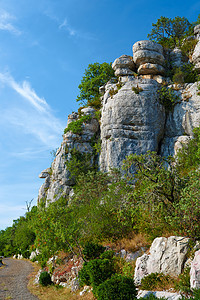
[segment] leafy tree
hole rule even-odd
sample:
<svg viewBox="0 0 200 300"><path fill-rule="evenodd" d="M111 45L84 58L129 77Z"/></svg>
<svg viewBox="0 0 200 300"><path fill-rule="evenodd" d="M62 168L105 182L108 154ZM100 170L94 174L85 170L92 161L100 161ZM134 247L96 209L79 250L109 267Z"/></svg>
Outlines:
<svg viewBox="0 0 200 300"><path fill-rule="evenodd" d="M159 43L163 46L169 48L173 48L177 46L180 46L181 44L182 39L186 37L187 36L192 25L190 23L185 17L180 17L178 16L173 19L161 16L154 25L154 22L152 25L153 28L151 32L148 36L151 40Z"/></svg>
<svg viewBox="0 0 200 300"><path fill-rule="evenodd" d="M107 81L114 77L114 71L111 66L112 65L105 62L101 64L97 63L89 64L87 69L86 69L83 77L79 86L78 87L80 91L80 93L78 97L77 96L77 101L81 103L81 104L88 105L92 106L98 109L101 105L99 90L100 87L104 85Z"/></svg>

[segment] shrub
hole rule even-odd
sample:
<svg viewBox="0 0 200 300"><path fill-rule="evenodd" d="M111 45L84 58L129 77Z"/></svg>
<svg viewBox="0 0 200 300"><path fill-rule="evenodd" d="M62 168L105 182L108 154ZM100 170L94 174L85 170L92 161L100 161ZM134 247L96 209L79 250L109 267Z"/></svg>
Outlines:
<svg viewBox="0 0 200 300"><path fill-rule="evenodd" d="M180 67L178 68L176 68L174 74L172 78L173 82L178 83L176 84L180 84L184 83L184 73Z"/></svg>
<svg viewBox="0 0 200 300"><path fill-rule="evenodd" d="M188 56L186 57L190 57L191 56L198 41L195 39L186 39L183 43L181 47L180 48L182 52L182 54Z"/></svg>
<svg viewBox="0 0 200 300"><path fill-rule="evenodd" d="M45 271L41 273L39 279L39 283L43 286L47 286L51 284L52 284L51 277L49 273Z"/></svg>
<svg viewBox="0 0 200 300"><path fill-rule="evenodd" d="M114 251L113 250L110 250L103 252L100 256L101 259L112 259L114 255Z"/></svg>
<svg viewBox="0 0 200 300"><path fill-rule="evenodd" d="M91 285L94 289L96 287L107 279L109 278L115 273L113 261L106 259L94 259L84 264L83 268L79 271L79 276L81 284Z"/></svg>
<svg viewBox="0 0 200 300"><path fill-rule="evenodd" d="M108 279L98 286L95 293L97 297L98 300L125 300L130 299L128 300L136 299L137 292L132 278L129 278L121 275L115 274L109 279Z"/></svg>
<svg viewBox="0 0 200 300"><path fill-rule="evenodd" d="M94 259L100 256L100 254L104 252L105 251L105 247L101 246L103 245L96 244L92 242L87 242L84 247L83 252L84 257L88 260Z"/></svg>
<svg viewBox="0 0 200 300"><path fill-rule="evenodd" d="M172 88L169 88L165 86L164 86L159 89L158 90L159 102L165 107L167 111L172 111L176 103L179 99L179 97L174 91Z"/></svg>
<svg viewBox="0 0 200 300"><path fill-rule="evenodd" d="M169 276L170 275L165 275L161 273L152 273L142 278L141 283L140 289L145 290L163 289L165 289L170 285L171 288L171 285L174 285L174 279Z"/></svg>
<svg viewBox="0 0 200 300"><path fill-rule="evenodd" d="M179 275L179 279L178 282L175 287L176 289L185 293L189 293L191 292L190 287L190 268L186 268L183 272L183 273Z"/></svg>
<svg viewBox="0 0 200 300"><path fill-rule="evenodd" d="M86 262L85 261L81 270L80 270L78 274L80 282L80 286L87 285L89 286L91 284L90 279L89 271L87 265L89 264Z"/></svg>
<svg viewBox="0 0 200 300"><path fill-rule="evenodd" d="M193 83L199 80L198 70L194 69L194 65L190 63L184 63L182 67L176 68L175 67L172 71L173 76L172 77L172 81L178 84L189 83Z"/></svg>
<svg viewBox="0 0 200 300"><path fill-rule="evenodd" d="M69 124L67 128L65 128L64 133L65 134L70 131L75 134L81 134L83 130L83 126L82 128L83 123L87 123L87 122L91 121L91 115L84 115L82 116L77 120L70 123Z"/></svg>

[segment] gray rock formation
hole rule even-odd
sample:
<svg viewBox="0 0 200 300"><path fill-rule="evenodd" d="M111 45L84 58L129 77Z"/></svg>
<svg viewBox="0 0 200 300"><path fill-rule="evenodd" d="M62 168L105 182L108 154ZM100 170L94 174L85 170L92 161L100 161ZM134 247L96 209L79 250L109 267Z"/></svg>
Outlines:
<svg viewBox="0 0 200 300"><path fill-rule="evenodd" d="M186 257L188 246L189 239L184 237L178 237L172 236L168 238L160 237L155 239L152 244L149 250L150 254L145 254L137 259L136 264L134 279L136 284L139 285L143 277L148 275L152 273L162 273L172 275L172 276L180 274L183 268Z"/></svg>
<svg viewBox="0 0 200 300"><path fill-rule="evenodd" d="M75 149L81 153L93 153L93 149L91 145L91 140L95 133L99 132L99 125L94 115L95 109L88 107L81 110L82 115L91 115L92 119L88 122L82 124L82 134L75 134L70 131L63 135L63 141L60 148L57 151L56 156L52 164L51 168L45 170L38 176L41 178L45 178L45 183L40 187L38 201L39 203L41 199L45 199L47 203L56 201L58 199L62 196L67 197L70 193L74 182L68 169L67 170L66 162L71 159L71 150ZM77 113L74 113L70 115L69 114L67 126L72 122L76 121L79 117Z"/></svg>
<svg viewBox="0 0 200 300"><path fill-rule="evenodd" d="M134 65L133 58L130 56L126 55L122 55L113 62L112 67L113 68L115 72L115 76L122 76L133 75L135 70L136 70L135 63Z"/></svg>
<svg viewBox="0 0 200 300"><path fill-rule="evenodd" d="M200 289L200 250L199 250L195 252L195 256L191 264L190 275L190 285L191 289Z"/></svg>
<svg viewBox="0 0 200 300"><path fill-rule="evenodd" d="M177 47L175 48L170 52L170 56L172 63L173 67L181 67L185 61L186 58L184 56L183 58L182 51L178 48Z"/></svg>
<svg viewBox="0 0 200 300"><path fill-rule="evenodd" d="M101 144L100 167L102 171L108 171L112 168L121 167L123 159L128 155L135 153L139 154L144 153L149 150L154 151L158 151L158 145L164 133L165 113L164 107L158 102L157 95L157 90L159 85L155 80L149 79L136 78L132 77L127 81L117 93L110 97L110 91L116 89L116 84L110 84L106 87L106 91L104 96L103 103L101 123ZM135 93L141 91L137 94Z"/></svg>
<svg viewBox="0 0 200 300"><path fill-rule="evenodd" d="M200 122L200 98L198 87L199 83L197 82L193 84L184 84L183 87L179 90L180 100L175 106L172 112L169 113L166 119L165 132L164 138L162 142L161 149L161 155L165 156L177 154L176 153L180 144L186 142L190 138L192 138L193 134L193 129L199 126Z"/></svg>
<svg viewBox="0 0 200 300"><path fill-rule="evenodd" d="M163 50L162 46L151 41L138 41L140 42L136 42L133 46L133 59L138 69L138 74L152 74L154 75L159 74L163 75L165 71L164 66L163 68L165 59L163 54Z"/></svg>
<svg viewBox="0 0 200 300"><path fill-rule="evenodd" d="M99 160L100 169L106 172L113 168L121 168L124 158L133 153L142 154L148 151L158 151L162 156L174 155L193 135L193 128L199 126L200 122L200 108L199 83L184 84L181 86L171 86L176 90L180 97L180 102L179 100L172 111L166 114L164 106L159 103L157 90L161 87L161 84L167 82L167 78L163 77L164 73L164 62L165 60L162 46L151 41L139 41L133 45L133 58L127 55L123 55L114 61L113 67L119 80L116 84L116 78L111 80L100 89L102 100L102 116L100 122L100 129L98 122L94 116L94 110L90 106L81 110L84 115L93 115L91 121L82 125L82 134L76 134L69 132L63 135L63 141L56 154L56 157L51 167L43 171L39 177L46 179L39 191L39 200L44 198L51 202L56 200L63 195L69 195L73 185L69 170L67 170L66 163L71 157L71 150L75 148L82 153L92 153L91 140L95 134L101 135L101 152ZM179 49L175 48L171 53L172 66L181 66L182 62L182 57ZM196 68L200 70L200 41L195 48L192 58ZM68 118L68 125L73 122L79 119L79 113L72 113ZM195 26L195 37L200 37L200 26Z"/></svg>

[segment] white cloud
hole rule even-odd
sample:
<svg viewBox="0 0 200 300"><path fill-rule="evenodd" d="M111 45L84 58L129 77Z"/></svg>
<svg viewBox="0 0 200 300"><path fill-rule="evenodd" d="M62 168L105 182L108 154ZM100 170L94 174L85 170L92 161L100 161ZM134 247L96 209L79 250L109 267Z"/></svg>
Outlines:
<svg viewBox="0 0 200 300"><path fill-rule="evenodd" d="M31 138L28 136L30 133L40 141L40 145L37 146L40 147L39 152L43 148L52 148L57 147L60 142L61 135L64 129L64 125L59 119L54 116L53 112L48 104L44 98L39 97L28 81L24 81L21 83L16 82L14 78L8 73L0 73L0 82L4 84L4 87L7 87L13 91L15 91L19 97L12 97L12 105L10 100L6 102L8 103L6 108L2 109L0 113L1 115L0 122L4 127L9 125L13 127L16 132L18 127L18 134L27 134L24 138L26 140ZM35 150L31 150L31 152L35 152Z"/></svg>
<svg viewBox="0 0 200 300"><path fill-rule="evenodd" d="M63 22L59 25L59 29L64 29L68 31L71 36L77 35L77 33L68 23L67 19L65 18Z"/></svg>
<svg viewBox="0 0 200 300"><path fill-rule="evenodd" d="M16 35L20 35L21 33L21 31L14 26L11 22L13 20L15 20L15 17L11 15L5 11L1 11L0 14L0 30L8 31L13 34Z"/></svg>
<svg viewBox="0 0 200 300"><path fill-rule="evenodd" d="M79 30L72 27L69 22L67 18L64 18L64 20L60 19L53 13L49 10L46 10L44 13L46 16L56 23L59 29L59 30L63 30L67 32L70 36L82 39L89 40L97 40L97 38L92 34L87 32L83 32Z"/></svg>

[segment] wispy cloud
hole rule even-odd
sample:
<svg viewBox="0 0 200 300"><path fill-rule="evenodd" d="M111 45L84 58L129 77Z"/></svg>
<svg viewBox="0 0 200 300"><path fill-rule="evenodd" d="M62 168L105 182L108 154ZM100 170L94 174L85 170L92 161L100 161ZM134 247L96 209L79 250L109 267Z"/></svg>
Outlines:
<svg viewBox="0 0 200 300"><path fill-rule="evenodd" d="M77 34L76 30L71 27L68 22L66 18L65 18L63 22L59 25L59 29L64 29L68 31L71 36L77 35Z"/></svg>
<svg viewBox="0 0 200 300"><path fill-rule="evenodd" d="M8 31L9 32L13 34L18 36L19 35L21 34L21 31L16 27L12 24L12 21L16 20L15 19L15 17L7 12L5 11L0 11L0 30Z"/></svg>
<svg viewBox="0 0 200 300"><path fill-rule="evenodd" d="M5 109L1 111L1 124L9 124L15 128L20 128L20 130L26 134L31 134L33 135L42 142L43 146L51 148L56 147L60 141L61 134L63 130L64 126L60 120L54 116L54 114L50 107L44 98L39 97L28 81L23 81L22 83L18 83L9 73L0 73L0 81L9 88L17 93L18 97L13 100L14 104L10 105Z"/></svg>
<svg viewBox="0 0 200 300"><path fill-rule="evenodd" d="M48 10L44 12L45 15L57 24L59 30L62 30L66 32L72 37L74 37L87 40L96 40L96 38L93 34L86 32L84 32L78 29L75 29L70 23L67 17L63 19L58 18L55 14Z"/></svg>

